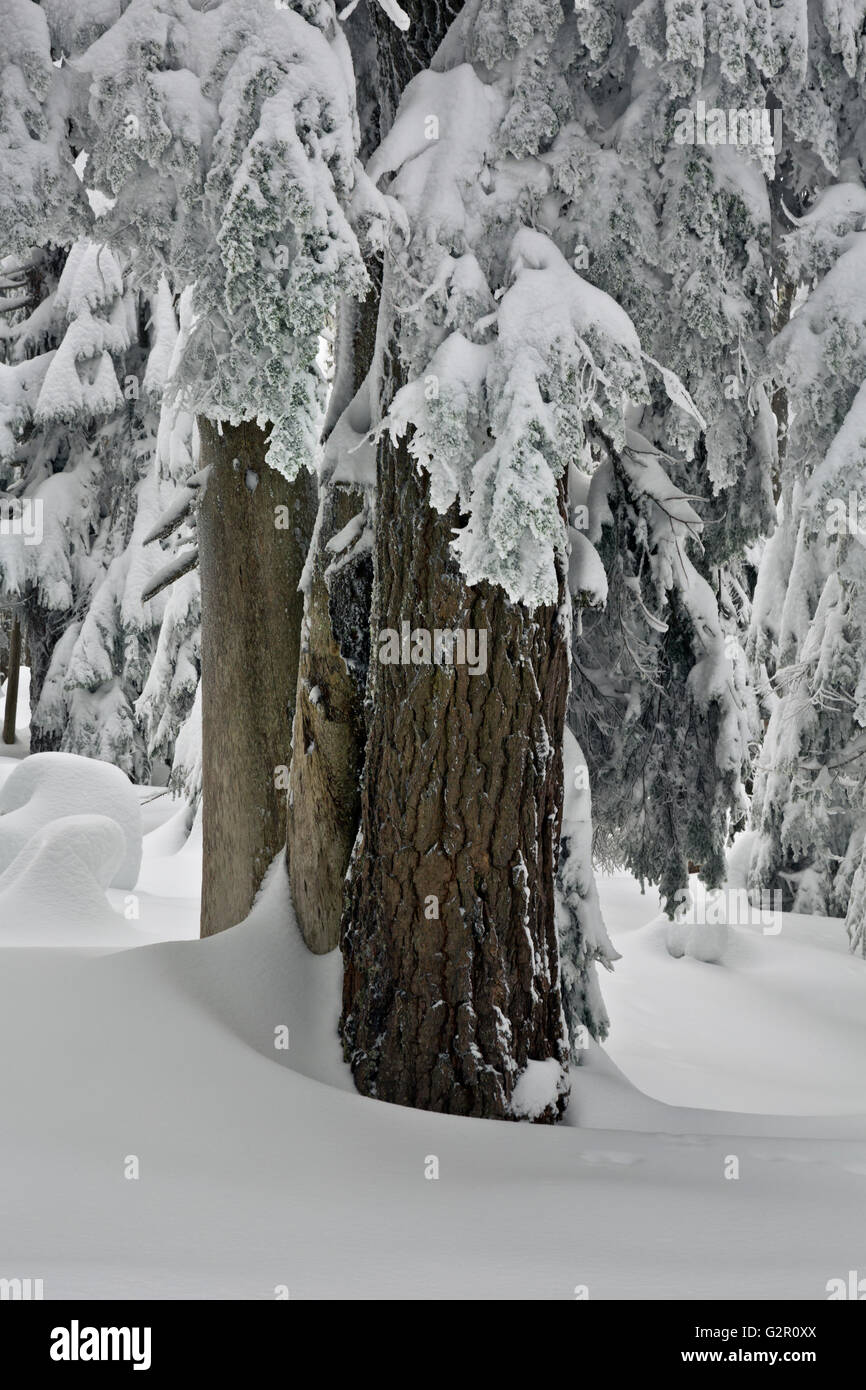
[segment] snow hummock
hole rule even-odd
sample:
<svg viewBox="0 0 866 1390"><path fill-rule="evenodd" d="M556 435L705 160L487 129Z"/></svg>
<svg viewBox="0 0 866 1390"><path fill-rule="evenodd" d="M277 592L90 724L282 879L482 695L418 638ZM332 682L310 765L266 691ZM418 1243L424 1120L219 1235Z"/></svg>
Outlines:
<svg viewBox="0 0 866 1390"><path fill-rule="evenodd" d="M536 1118L555 1107L558 1098L562 1091L563 1069L556 1059L548 1058L543 1060L529 1060L520 1075L513 1091L509 1108L511 1114L517 1118Z"/></svg>
<svg viewBox="0 0 866 1390"><path fill-rule="evenodd" d="M752 921L732 912L727 923L685 926L695 947L708 946L719 926L726 940L722 963L701 960L693 950L674 960L668 950L669 921L659 910L653 889L642 896L638 884L626 875L596 877L606 922L621 958L612 974L605 974L603 990L612 1025L604 1050L635 1086L667 1105L703 1107L717 1112L722 1123L732 1123L734 1111L757 1116L799 1116L791 1131L807 1134L815 1116L865 1116L863 1077L866 1060L866 1012L863 1008L866 962L850 955L843 919L788 913L755 912ZM742 890L746 884L734 862L726 889ZM741 836L732 854L747 851L749 837ZM689 886L699 901L703 890L693 874Z"/></svg>
<svg viewBox="0 0 866 1390"><path fill-rule="evenodd" d="M39 945L64 944L64 940L75 939L75 929L85 929L90 940L106 931L105 945L120 944L119 934L114 933L119 921L104 894L125 858L127 843L117 821L101 815L74 815L51 820L34 832L0 877L0 931L19 921L37 921Z"/></svg>
<svg viewBox="0 0 866 1390"><path fill-rule="evenodd" d="M57 819L91 813L112 819L122 832L123 851L109 881L113 887L134 889L139 873L142 851L141 817L137 792L125 775L111 764L66 753L39 753L22 760L5 780L0 791L0 873L7 870L31 837Z"/></svg>

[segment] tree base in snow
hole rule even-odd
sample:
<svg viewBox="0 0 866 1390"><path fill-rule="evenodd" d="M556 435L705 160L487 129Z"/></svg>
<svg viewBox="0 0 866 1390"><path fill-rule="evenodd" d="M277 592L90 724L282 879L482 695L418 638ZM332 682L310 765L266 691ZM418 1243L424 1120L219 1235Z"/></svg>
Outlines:
<svg viewBox="0 0 866 1390"><path fill-rule="evenodd" d="M198 520L201 557L204 876L202 902L202 936L208 936L245 919L268 867L285 845L287 775L303 601L297 590L315 514L315 481L306 471L291 484L265 462L267 437L254 423L218 428L201 419L201 463L211 467Z"/></svg>
<svg viewBox="0 0 866 1390"><path fill-rule="evenodd" d="M341 1035L360 1092L399 1104L465 1116L555 1122L567 1101L568 1040L562 1001L554 896L563 797L561 740L568 681L568 645L557 607L526 610L489 585L467 586L449 549L457 512L440 515L430 507L427 485L402 442L381 448L377 514L388 521L377 527L369 723L360 833L353 853L343 926L344 985ZM379 634L400 630L405 620L415 629L486 633L486 662L447 665L383 662ZM544 1064L549 1103L539 1105L539 1086L518 1087L529 1063Z"/></svg>

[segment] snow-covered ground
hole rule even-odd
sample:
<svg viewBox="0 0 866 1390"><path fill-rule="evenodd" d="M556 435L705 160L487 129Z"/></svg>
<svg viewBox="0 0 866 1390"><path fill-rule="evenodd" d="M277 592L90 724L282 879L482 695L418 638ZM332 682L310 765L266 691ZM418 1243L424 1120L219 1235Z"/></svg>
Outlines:
<svg viewBox="0 0 866 1390"><path fill-rule="evenodd" d="M200 840L167 795L142 789L144 857L130 920L128 891L108 890L117 918L116 950L77 926L63 947L33 912L0 923L0 1026L5 1064L0 1075L0 1277L43 1278L46 1297L273 1298L286 1287L291 1297L574 1298L578 1289L598 1298L825 1298L827 1280L866 1268L866 1007L866 963L847 954L842 922L786 916L777 935L749 926L733 929L724 965L670 956L654 899L624 876L600 879L608 925L622 959L603 985L613 1025L609 1044L576 1069L567 1123L557 1128L463 1120L378 1104L355 1094L335 1038L341 961L308 954L293 924L284 867L277 862L248 922L209 941L192 940L197 932ZM0 788L17 764L1 758Z"/></svg>

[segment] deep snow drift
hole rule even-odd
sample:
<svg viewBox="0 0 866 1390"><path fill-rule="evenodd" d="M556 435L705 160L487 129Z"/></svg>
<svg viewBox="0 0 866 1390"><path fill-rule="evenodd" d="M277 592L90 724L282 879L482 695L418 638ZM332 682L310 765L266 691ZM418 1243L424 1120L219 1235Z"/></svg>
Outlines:
<svg viewBox="0 0 866 1390"><path fill-rule="evenodd" d="M576 1069L567 1124L553 1129L442 1117L379 1104L356 1095L336 1042L340 957L311 957L293 925L283 864L278 861L248 922L209 941L173 940L130 951L132 944L196 935L200 838L176 803L156 790L141 789L145 854L131 919L127 891L110 889L99 922L81 923L73 884L54 885L69 906L66 943L22 900L12 921L1 894L0 1004L3 1049L0 1276L43 1278L46 1297L251 1297L440 1297L565 1298L586 1286L589 1298L826 1298L826 1282L863 1265L866 1178L866 1009L866 964L847 955L842 922L786 917L775 936L750 926L731 927L723 966L669 955L654 900L624 876L599 881L608 924L622 961L602 983L612 1020L611 1043ZM16 764L0 759L0 785Z"/></svg>
<svg viewBox="0 0 866 1390"><path fill-rule="evenodd" d="M107 885L134 889L139 876L142 851L142 826L138 793L124 773L108 763L67 753L39 753L21 760L0 787L0 875L4 875L37 832L44 831L64 818L100 817L116 827L117 852L110 856L113 861L110 870L104 870ZM88 844L89 832L80 825L76 843L83 847ZM95 857L93 868L105 863L106 853L105 849ZM98 836L95 827L90 826L93 835Z"/></svg>

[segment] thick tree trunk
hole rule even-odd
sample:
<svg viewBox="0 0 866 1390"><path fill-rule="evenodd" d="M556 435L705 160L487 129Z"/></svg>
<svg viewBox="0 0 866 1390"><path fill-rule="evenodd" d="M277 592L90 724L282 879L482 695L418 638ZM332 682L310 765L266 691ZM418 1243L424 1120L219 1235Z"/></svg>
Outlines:
<svg viewBox="0 0 866 1390"><path fill-rule="evenodd" d="M506 1118L524 1112L543 1122L557 1119L566 1102L568 1043L561 994L554 897L562 808L562 741L568 682L569 638L557 607L528 614L488 587L467 588L450 553L457 513L441 517L430 508L428 487L405 446L384 438L378 452L368 729L360 827L352 858L342 931L345 966L341 1038L359 1090L384 1100L457 1114ZM428 65L463 0L405 0L411 28L402 34L375 8L382 134L388 130L405 83ZM488 665L474 676L468 666L382 665L378 637L385 628L401 634L404 621L413 629L486 633ZM514 1088L528 1062L546 1063L547 1103L526 1107ZM388 358L383 406L398 384L396 361Z"/></svg>
<svg viewBox="0 0 866 1390"><path fill-rule="evenodd" d="M293 753L288 814L287 855L295 914L304 939L312 951L323 954L339 945L346 874L360 819L360 779L364 761L365 730L363 704L368 653L372 564L367 556L352 562L327 581L324 574L334 557L327 544L360 511L364 500L360 490L333 485L323 476L319 518L306 610L293 735ZM406 0L411 26L406 34L376 5L351 20L350 34L363 55L371 25L379 58L375 90L380 137L390 129L401 93L413 76L427 67L463 0ZM374 362L381 283L381 263L368 263L373 288L362 306L341 306L338 342L338 367L330 418L333 425L361 388Z"/></svg>
<svg viewBox="0 0 866 1390"><path fill-rule="evenodd" d="M247 915L269 865L285 844L286 775L296 686L303 602L298 587L315 515L316 480L304 470L292 485L265 463L267 437L254 423L219 428L200 418L201 465L211 467L198 519L202 600L203 819L204 863L201 933L204 937L236 924Z"/></svg>
<svg viewBox="0 0 866 1390"><path fill-rule="evenodd" d="M440 517L429 506L427 486L403 442L381 441L379 453L370 693L372 703L363 788L361 831L354 851L343 931L344 975L342 1039L359 1090L365 1094L416 1107L474 1116L511 1118L514 1087L527 1062L552 1060L550 1102L531 1118L554 1121L565 1107L568 1045L562 1003L553 896L562 811L562 741L568 682L568 640L557 608L528 613L488 586L467 588L449 552L457 512ZM488 665L484 674L470 674L468 666L381 665L378 635L386 628L401 632L403 621L416 628L486 632Z"/></svg>
<svg viewBox="0 0 866 1390"><path fill-rule="evenodd" d="M376 39L379 74L377 97L380 110L380 135L384 136L392 125L402 92L414 76L427 69L453 21L464 7L464 0L401 0L401 7L410 19L408 29L400 30L382 6L369 6Z"/></svg>
<svg viewBox="0 0 866 1390"><path fill-rule="evenodd" d="M326 579L326 572L336 557L327 545L363 509L365 497L359 488L334 485L331 479L341 457L325 450L328 473L321 478L315 554L311 558L292 741L292 762L287 828L287 859L296 918L306 944L316 953L326 953L339 945L345 878L360 818L360 781L364 755L365 730L363 706L368 664L372 559L368 553L350 561ZM377 267L373 267L374 290L362 306L342 304L338 334L338 366L329 425L335 424L363 386L373 358L379 297ZM373 422L367 417L354 423L363 431Z"/></svg>
<svg viewBox="0 0 866 1390"><path fill-rule="evenodd" d="M3 728L3 744L12 746L15 742L21 656L21 626L17 616L13 619L9 642L8 669Z"/></svg>

